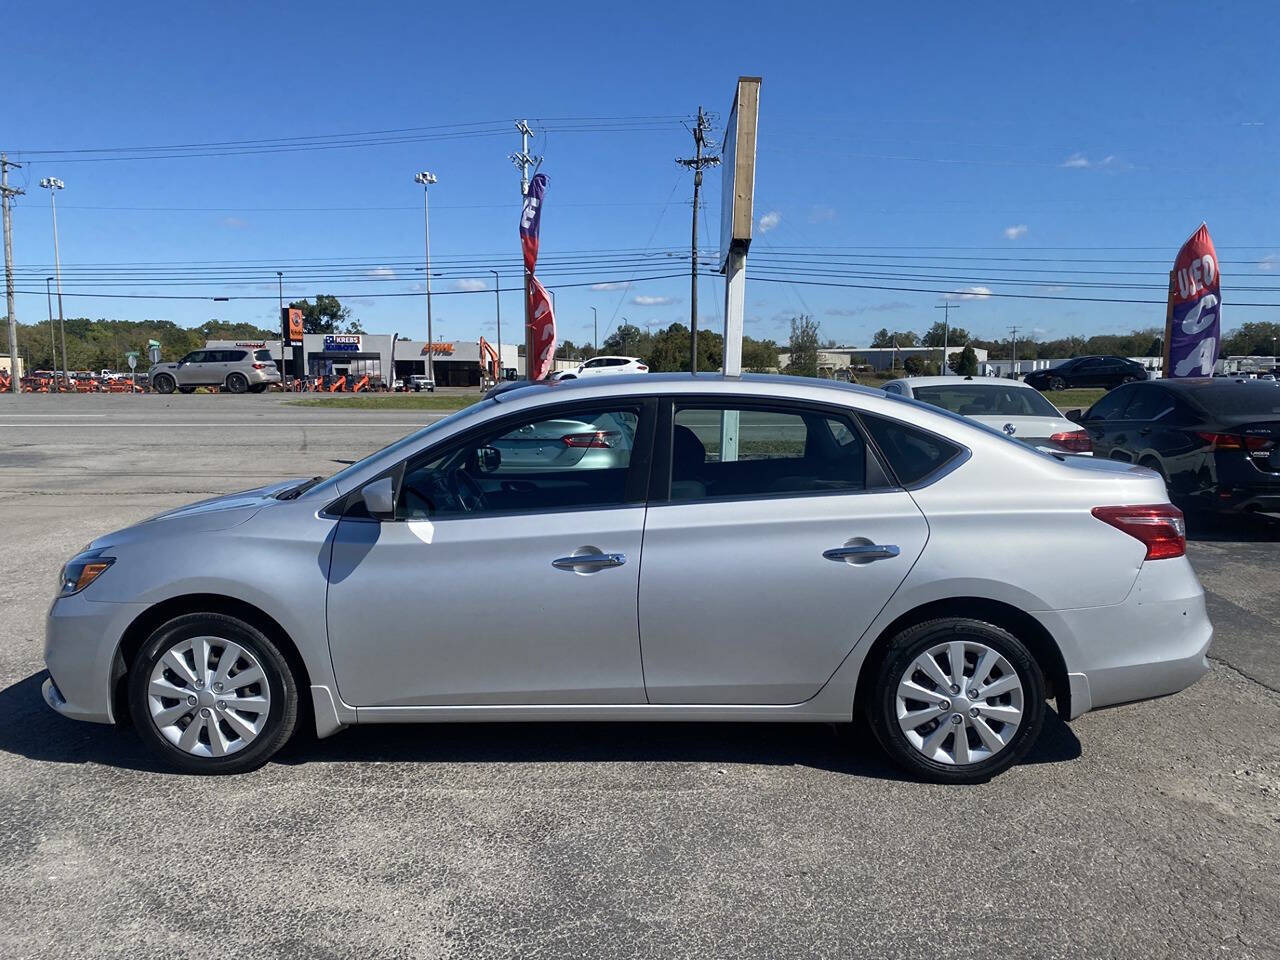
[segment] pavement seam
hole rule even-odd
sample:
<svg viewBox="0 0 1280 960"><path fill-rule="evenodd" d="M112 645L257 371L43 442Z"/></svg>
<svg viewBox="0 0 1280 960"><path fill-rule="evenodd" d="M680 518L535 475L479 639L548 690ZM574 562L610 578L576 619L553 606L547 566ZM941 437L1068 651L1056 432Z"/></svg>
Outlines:
<svg viewBox="0 0 1280 960"><path fill-rule="evenodd" d="M1268 683L1253 676L1228 661L1216 656L1211 655L1207 655L1208 659L1225 667L1242 678L1261 687L1271 693L1280 695L1280 688L1273 686Z"/></svg>

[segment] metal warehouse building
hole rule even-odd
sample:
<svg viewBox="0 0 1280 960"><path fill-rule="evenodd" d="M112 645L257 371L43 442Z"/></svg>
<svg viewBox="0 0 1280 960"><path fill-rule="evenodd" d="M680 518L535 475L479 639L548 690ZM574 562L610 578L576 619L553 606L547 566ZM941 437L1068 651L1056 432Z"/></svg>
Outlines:
<svg viewBox="0 0 1280 960"><path fill-rule="evenodd" d="M406 379L415 374L425 374L428 349L425 341L403 339L391 334L304 334L303 366L295 371L292 350L287 351L282 366L285 376L346 376L357 379L367 375L371 382L388 384L395 378ZM479 386L481 381L479 341L453 341L437 340L431 346L435 379L440 386ZM244 348L269 350L276 363L281 365L281 340L261 341L239 340L208 340L205 345L208 349ZM523 363L515 343L502 345L501 364L503 368L520 368Z"/></svg>

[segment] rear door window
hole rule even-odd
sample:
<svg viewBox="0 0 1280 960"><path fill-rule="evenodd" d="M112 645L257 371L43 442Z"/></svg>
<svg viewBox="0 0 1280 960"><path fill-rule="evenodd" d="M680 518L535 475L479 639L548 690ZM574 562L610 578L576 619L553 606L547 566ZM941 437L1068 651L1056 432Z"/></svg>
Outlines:
<svg viewBox="0 0 1280 960"><path fill-rule="evenodd" d="M855 492L867 489L867 464L865 442L847 417L821 410L767 408L744 405L677 405L673 417L671 495L673 501Z"/></svg>
<svg viewBox="0 0 1280 960"><path fill-rule="evenodd" d="M1132 387L1120 387L1112 391L1096 402L1087 412L1086 419L1093 421L1100 420L1115 420L1120 419L1125 407L1131 398L1134 391Z"/></svg>
<svg viewBox="0 0 1280 960"><path fill-rule="evenodd" d="M1169 417L1173 412L1175 407L1173 397L1166 391L1158 386L1144 389L1136 389L1132 391L1132 398L1125 408L1123 418L1127 420L1144 421L1154 421Z"/></svg>

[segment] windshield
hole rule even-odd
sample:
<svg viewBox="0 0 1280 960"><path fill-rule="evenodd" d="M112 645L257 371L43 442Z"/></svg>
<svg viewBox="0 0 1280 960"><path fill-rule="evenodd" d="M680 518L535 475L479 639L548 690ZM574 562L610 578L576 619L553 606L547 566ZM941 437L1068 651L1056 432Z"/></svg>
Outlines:
<svg viewBox="0 0 1280 960"><path fill-rule="evenodd" d="M497 401L489 398L473 404L430 424L371 454L338 472L316 485L313 489L322 494L341 491L341 484L345 478L362 470L373 460L414 446L422 439L437 431L445 430L453 424L496 405Z"/></svg>
<svg viewBox="0 0 1280 960"><path fill-rule="evenodd" d="M916 387L913 392L917 399L963 416L1023 416L1060 417L1059 411L1036 390L1002 383L963 383Z"/></svg>

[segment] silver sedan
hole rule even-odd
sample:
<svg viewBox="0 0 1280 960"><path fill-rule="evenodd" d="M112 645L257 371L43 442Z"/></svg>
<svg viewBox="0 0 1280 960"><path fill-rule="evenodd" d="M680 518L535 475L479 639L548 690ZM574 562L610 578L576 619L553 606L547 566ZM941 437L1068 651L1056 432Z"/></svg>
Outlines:
<svg viewBox="0 0 1280 960"><path fill-rule="evenodd" d="M98 538L66 564L47 621L45 700L65 716L102 723L129 721L160 756L183 771L232 774L264 764L306 715L322 738L352 724L512 720L661 720L850 722L861 714L889 756L917 777L946 782L982 781L1019 761L1038 737L1049 699L1067 720L1101 706L1177 692L1204 674L1211 631L1200 586L1186 558L1183 522L1157 474L1136 466L1042 453L936 407L866 389L813 380L663 375L588 380L507 390L414 434L328 478L276 485L195 504Z"/></svg>

